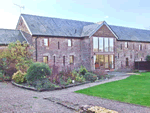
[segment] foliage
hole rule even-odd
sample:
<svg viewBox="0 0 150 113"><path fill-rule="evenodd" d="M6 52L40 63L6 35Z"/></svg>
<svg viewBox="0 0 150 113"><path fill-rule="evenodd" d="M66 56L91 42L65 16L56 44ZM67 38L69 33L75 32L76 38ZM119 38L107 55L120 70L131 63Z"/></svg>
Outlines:
<svg viewBox="0 0 150 113"><path fill-rule="evenodd" d="M86 81L89 81L93 82L97 80L97 75L96 75L92 73L87 72L89 73L85 73L84 77Z"/></svg>
<svg viewBox="0 0 150 113"><path fill-rule="evenodd" d="M1 53L0 60L1 61L2 61L1 59L5 59L6 64L4 64L4 60L3 62L5 69L7 66L8 68L10 64L15 64L15 68L18 70L22 70L20 71L25 72L29 67L29 66L32 62L31 58L33 50L29 45L28 47L28 44L24 42L22 43L18 41L14 42L16 43L11 43L9 44L7 49L3 50Z"/></svg>
<svg viewBox="0 0 150 113"><path fill-rule="evenodd" d="M51 75L51 71L48 65L44 63L35 62L37 63L32 63L28 70L27 69L27 73L26 78L28 83L32 83L34 81L38 80L42 80L43 78L47 78L46 77Z"/></svg>
<svg viewBox="0 0 150 113"><path fill-rule="evenodd" d="M4 74L6 74L6 69L8 69L8 65L7 60L6 58L1 58L0 61L0 71ZM3 53L0 54L3 55Z"/></svg>
<svg viewBox="0 0 150 113"><path fill-rule="evenodd" d="M108 83L102 84L92 87L77 91L75 92L84 94L98 97L103 98L119 101L128 103L142 105L142 106L146 106L150 107L150 92L149 88L150 80L150 72L146 72L144 73L140 73L140 75L132 75L129 77L125 79L117 81L110 82Z"/></svg>
<svg viewBox="0 0 150 113"><path fill-rule="evenodd" d="M86 75L84 74L88 72L86 68L83 66L81 66L79 70L79 73L82 75Z"/></svg>
<svg viewBox="0 0 150 113"><path fill-rule="evenodd" d="M105 76L106 74L105 70L101 70L97 69L92 72L97 75L98 79L102 79L107 77Z"/></svg>
<svg viewBox="0 0 150 113"><path fill-rule="evenodd" d="M11 77L9 76L4 76L4 80L11 80Z"/></svg>
<svg viewBox="0 0 150 113"><path fill-rule="evenodd" d="M26 77L25 79L26 73L24 73L20 70L18 71L17 72L13 74L12 79L14 82L18 83L22 83L26 81Z"/></svg>
<svg viewBox="0 0 150 113"><path fill-rule="evenodd" d="M60 85L67 85L67 83L62 79L64 78L60 78Z"/></svg>
<svg viewBox="0 0 150 113"><path fill-rule="evenodd" d="M76 78L75 76L75 81L80 82L85 82L85 78L81 75L77 74Z"/></svg>
<svg viewBox="0 0 150 113"><path fill-rule="evenodd" d="M72 79L69 77L67 81L67 84L71 84L72 83Z"/></svg>
<svg viewBox="0 0 150 113"><path fill-rule="evenodd" d="M1 82L4 78L4 76L2 72L0 70L0 80Z"/></svg>
<svg viewBox="0 0 150 113"><path fill-rule="evenodd" d="M38 90L44 89L53 88L56 86L47 79L48 78L42 78L44 79L34 81L32 85Z"/></svg>
<svg viewBox="0 0 150 113"><path fill-rule="evenodd" d="M150 61L150 55L147 55L146 57L146 61Z"/></svg>

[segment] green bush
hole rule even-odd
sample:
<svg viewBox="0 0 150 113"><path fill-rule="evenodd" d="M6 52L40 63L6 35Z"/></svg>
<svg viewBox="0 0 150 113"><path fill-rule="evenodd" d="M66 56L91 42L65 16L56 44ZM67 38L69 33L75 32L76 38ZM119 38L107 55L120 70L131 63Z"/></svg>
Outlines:
<svg viewBox="0 0 150 113"><path fill-rule="evenodd" d="M150 61L150 55L147 55L146 57L146 61Z"/></svg>
<svg viewBox="0 0 150 113"><path fill-rule="evenodd" d="M37 62L32 64L31 65L27 71L27 73L26 78L28 83L32 83L34 81L38 80L42 80L43 78L47 78L46 77L51 75L51 71L48 65L44 63L42 63Z"/></svg>
<svg viewBox="0 0 150 113"><path fill-rule="evenodd" d="M97 75L96 75L92 73L87 72L89 73L85 73L84 77L86 81L89 81L93 82L97 80Z"/></svg>
<svg viewBox="0 0 150 113"><path fill-rule="evenodd" d="M54 88L56 86L54 84L50 82L47 78L42 78L44 79L34 81L32 84L37 90L46 89L50 88Z"/></svg>
<svg viewBox="0 0 150 113"><path fill-rule="evenodd" d="M0 81L3 81L4 77L3 73L0 71Z"/></svg>
<svg viewBox="0 0 150 113"><path fill-rule="evenodd" d="M72 83L72 79L69 77L67 80L67 84L71 84Z"/></svg>
<svg viewBox="0 0 150 113"><path fill-rule="evenodd" d="M84 74L88 72L86 68L82 66L81 66L79 70L79 73L82 75L86 75Z"/></svg>
<svg viewBox="0 0 150 113"><path fill-rule="evenodd" d="M22 83L26 81L26 77L25 79L26 73L23 73L23 72L19 70L18 72L17 70L17 72L13 74L12 79L14 82L18 83Z"/></svg>
<svg viewBox="0 0 150 113"><path fill-rule="evenodd" d="M75 81L80 82L84 82L85 80L85 78L81 75L77 74L76 78L75 76Z"/></svg>

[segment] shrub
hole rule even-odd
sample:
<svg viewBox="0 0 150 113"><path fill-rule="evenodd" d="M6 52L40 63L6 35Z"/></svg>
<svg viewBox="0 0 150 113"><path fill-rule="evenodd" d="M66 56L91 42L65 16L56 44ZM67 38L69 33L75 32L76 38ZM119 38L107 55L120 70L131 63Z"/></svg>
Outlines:
<svg viewBox="0 0 150 113"><path fill-rule="evenodd" d="M14 66L17 70L21 70L22 72L26 72L29 67L29 66L32 62L32 58L31 60L32 56L31 58L33 52L33 48L30 46L27 45L29 44L22 42L24 43L22 43L18 41L14 42L16 43L9 43L8 47L6 48L8 49L6 49L1 52L0 59L4 59L7 67L9 67L9 65L14 64L16 65ZM2 64L1 62L0 64Z"/></svg>
<svg viewBox="0 0 150 113"><path fill-rule="evenodd" d="M4 76L4 80L11 80L11 77L9 76Z"/></svg>
<svg viewBox="0 0 150 113"><path fill-rule="evenodd" d="M97 75L98 79L102 79L107 77L104 76L108 73L105 72L105 70L101 70L97 69L92 72Z"/></svg>
<svg viewBox="0 0 150 113"><path fill-rule="evenodd" d="M0 81L3 81L4 77L3 73L0 71Z"/></svg>
<svg viewBox="0 0 150 113"><path fill-rule="evenodd" d="M81 75L77 74L76 78L75 76L75 81L80 82L84 82L85 80L85 78Z"/></svg>
<svg viewBox="0 0 150 113"><path fill-rule="evenodd" d="M146 57L146 61L150 61L150 55L147 55Z"/></svg>
<svg viewBox="0 0 150 113"><path fill-rule="evenodd" d="M23 72L19 70L18 72L17 70L17 72L13 74L12 79L13 81L14 79L14 82L18 83L22 83L26 81L25 77L26 73L23 73Z"/></svg>
<svg viewBox="0 0 150 113"><path fill-rule="evenodd" d="M82 75L86 75L84 74L88 72L86 68L82 66L81 66L79 70L79 73Z"/></svg>
<svg viewBox="0 0 150 113"><path fill-rule="evenodd" d="M67 81L67 84L71 84L72 83L72 79L69 77Z"/></svg>
<svg viewBox="0 0 150 113"><path fill-rule="evenodd" d="M47 78L46 77L51 75L51 71L48 65L44 63L42 63L37 62L32 64L31 65L27 71L27 73L26 78L28 83L32 83L34 81L38 80L42 80L43 78Z"/></svg>
<svg viewBox="0 0 150 113"><path fill-rule="evenodd" d="M86 81L89 81L93 82L97 80L97 75L96 75L92 73L87 72L89 73L85 73L84 77Z"/></svg>
<svg viewBox="0 0 150 113"><path fill-rule="evenodd" d="M56 86L47 79L48 78L42 78L44 79L34 81L32 85L38 90L44 89L53 88Z"/></svg>

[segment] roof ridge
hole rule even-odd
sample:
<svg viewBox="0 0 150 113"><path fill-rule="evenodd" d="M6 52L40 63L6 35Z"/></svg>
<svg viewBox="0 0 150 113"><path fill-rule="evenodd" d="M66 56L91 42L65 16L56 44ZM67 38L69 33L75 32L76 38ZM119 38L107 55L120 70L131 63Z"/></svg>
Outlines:
<svg viewBox="0 0 150 113"><path fill-rule="evenodd" d="M141 30L150 31L150 30L146 29L135 28L131 27L120 26L114 25L109 25L111 28L111 26L120 27L133 29Z"/></svg>
<svg viewBox="0 0 150 113"><path fill-rule="evenodd" d="M12 30L16 31L20 31L16 29L12 29L0 28L0 30L11 30L14 31Z"/></svg>
<svg viewBox="0 0 150 113"><path fill-rule="evenodd" d="M94 22L83 21L79 20L68 19L62 18L53 17L45 16L36 15L28 14L20 14L23 15L36 16L38 17L49 18L57 19L68 20L76 21L80 22L93 23L94 25Z"/></svg>

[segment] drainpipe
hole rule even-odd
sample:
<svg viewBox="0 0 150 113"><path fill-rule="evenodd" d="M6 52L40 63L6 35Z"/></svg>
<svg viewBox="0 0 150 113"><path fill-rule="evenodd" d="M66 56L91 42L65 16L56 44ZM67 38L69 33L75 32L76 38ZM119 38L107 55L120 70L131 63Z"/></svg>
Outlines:
<svg viewBox="0 0 150 113"><path fill-rule="evenodd" d="M38 35L35 40L35 44L36 54L36 63L37 61L37 40L39 37Z"/></svg>

